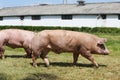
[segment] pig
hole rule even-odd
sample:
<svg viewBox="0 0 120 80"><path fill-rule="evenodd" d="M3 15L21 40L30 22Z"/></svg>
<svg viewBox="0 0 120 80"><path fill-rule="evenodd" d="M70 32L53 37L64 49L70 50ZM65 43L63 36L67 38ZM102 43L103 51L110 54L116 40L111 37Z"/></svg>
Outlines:
<svg viewBox="0 0 120 80"><path fill-rule="evenodd" d="M24 49L26 52L28 57L30 57L32 53L30 46L31 46L31 41L33 37L35 34L35 32L25 30L17 29L3 29L5 30L1 30L0 33L0 50L1 58L4 59L4 53L5 51L4 46L8 46L14 49L15 48L24 48Z"/></svg>
<svg viewBox="0 0 120 80"><path fill-rule="evenodd" d="M37 66L36 60L39 55L41 55L41 57L44 61L47 64L45 65L49 65L49 62L47 58L46 57L47 53L51 50L55 52L55 53L68 52L72 52L73 54L73 64L77 64L76 63L78 59L79 54L80 54L84 57L92 62L95 67L99 67L99 66L92 56L91 52L92 53L95 54L108 55L110 53L108 49L106 48L105 43L108 40L105 38L100 38L95 35L82 32L78 32L66 30L44 30L40 32L38 32L38 34L33 37L31 45L32 45L31 48L33 53L32 57L33 65L34 67L38 67Z"/></svg>

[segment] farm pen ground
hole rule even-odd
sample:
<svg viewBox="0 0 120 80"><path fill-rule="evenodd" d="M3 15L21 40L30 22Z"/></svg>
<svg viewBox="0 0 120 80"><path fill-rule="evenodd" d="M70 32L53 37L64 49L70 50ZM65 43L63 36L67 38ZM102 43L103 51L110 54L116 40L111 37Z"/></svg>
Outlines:
<svg viewBox="0 0 120 80"><path fill-rule="evenodd" d="M94 55L93 53L93 56L100 66L98 69L92 67L91 62L84 58L80 56L79 57L78 63L77 66L72 66L72 54L67 53L63 53L59 55L52 52L51 51L48 55L49 61L50 59L51 64L48 68L44 67L44 63L43 62L40 58L37 60L39 64L38 68L35 68L31 65L32 61L30 58L24 58L25 53L23 49L16 49L14 50L10 48L6 47L6 49L7 49L5 53L6 57L5 60L0 60L0 80L119 80L120 78L120 40L120 35L118 34L114 35L110 34L105 34L97 33L98 36L103 37L107 37L108 39L107 45L109 50L111 51L110 55L106 56L102 55Z"/></svg>

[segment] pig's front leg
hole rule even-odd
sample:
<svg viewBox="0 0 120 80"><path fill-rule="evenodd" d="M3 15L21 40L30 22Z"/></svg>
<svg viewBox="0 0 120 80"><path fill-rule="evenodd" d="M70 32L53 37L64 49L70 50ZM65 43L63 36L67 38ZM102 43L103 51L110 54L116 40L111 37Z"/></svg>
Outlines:
<svg viewBox="0 0 120 80"><path fill-rule="evenodd" d="M49 50L47 49L42 50L42 53L40 55L40 56L43 60L45 62L45 66L48 67L50 65L49 61L46 56L48 54Z"/></svg>
<svg viewBox="0 0 120 80"><path fill-rule="evenodd" d="M37 67L37 62L36 62L38 55L37 56L34 52L32 56L33 66L36 67Z"/></svg>
<svg viewBox="0 0 120 80"><path fill-rule="evenodd" d="M90 52L91 51L89 51L84 48L83 48L81 52L81 55L86 58L93 63L93 64L97 69L99 67L97 63L92 56Z"/></svg>
<svg viewBox="0 0 120 80"><path fill-rule="evenodd" d="M33 66L36 67L37 67L37 59L38 57L41 53L40 49L34 49L36 50L32 50L32 56Z"/></svg>
<svg viewBox="0 0 120 80"><path fill-rule="evenodd" d="M79 53L73 53L73 65L76 65L79 55Z"/></svg>

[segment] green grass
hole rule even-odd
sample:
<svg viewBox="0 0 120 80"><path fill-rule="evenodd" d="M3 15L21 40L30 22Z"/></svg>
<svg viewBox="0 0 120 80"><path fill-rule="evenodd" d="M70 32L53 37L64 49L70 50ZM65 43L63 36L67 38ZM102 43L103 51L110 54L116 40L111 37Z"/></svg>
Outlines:
<svg viewBox="0 0 120 80"><path fill-rule="evenodd" d="M93 55L93 56L100 66L98 69L95 68L91 66L91 62L84 58L80 56L79 57L78 63L77 66L72 66L72 61L73 61L72 57L72 53L63 53L59 55L52 52L51 52L47 55L51 63L51 64L48 68L44 67L44 63L40 58L36 61L40 64L39 65L37 68L32 67L31 62L32 64L32 60L27 58L24 58L25 53L23 49L13 49L6 47L6 51L5 53L6 57L5 60L0 60L0 80L120 80L120 35L102 34L97 34L98 36L103 37L107 37L108 39L107 45L111 53L107 56L103 55Z"/></svg>

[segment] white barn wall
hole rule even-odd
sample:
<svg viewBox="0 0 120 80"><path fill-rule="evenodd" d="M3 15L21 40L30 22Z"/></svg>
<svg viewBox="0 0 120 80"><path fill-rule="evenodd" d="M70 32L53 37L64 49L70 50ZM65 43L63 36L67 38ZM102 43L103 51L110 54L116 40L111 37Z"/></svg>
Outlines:
<svg viewBox="0 0 120 80"><path fill-rule="evenodd" d="M96 25L96 19L97 21L96 17L98 16L94 15L75 15L73 18L73 22L74 20L73 25L74 27L74 25L79 26L84 26L95 27Z"/></svg>
<svg viewBox="0 0 120 80"><path fill-rule="evenodd" d="M107 15L107 18L103 20L104 19L97 19L97 15L73 15L73 19L71 20L63 20L62 21L61 16L57 15L59 16L50 15L52 16L41 16L41 19L39 20L33 20L32 21L31 16L26 16L25 15L24 20L20 20L20 17L4 17L2 21L0 21L0 25L15 25L15 26L17 25L22 26L20 25L27 26L59 26L74 27L79 27L83 26L92 27L107 27L105 26L110 27L120 27L120 20L118 20L118 15Z"/></svg>
<svg viewBox="0 0 120 80"><path fill-rule="evenodd" d="M41 20L31 20L31 17L27 18L27 21L25 17L24 21L24 25L41 26L60 26L75 27L88 26L93 27L91 26L96 26L96 17L98 16L94 15L90 16L92 15L89 15L85 16L87 15L74 15L72 20L63 20L62 21L61 16L41 16Z"/></svg>
<svg viewBox="0 0 120 80"><path fill-rule="evenodd" d="M18 17L5 17L4 16L3 21L0 21L0 25L19 25L20 23L20 18Z"/></svg>
<svg viewBox="0 0 120 80"><path fill-rule="evenodd" d="M41 16L41 25L50 26L61 26L65 23L62 23L61 18L61 16Z"/></svg>
<svg viewBox="0 0 120 80"><path fill-rule="evenodd" d="M118 15L107 15L107 20L106 24L107 22L106 26L113 27L120 27L120 20L118 19Z"/></svg>
<svg viewBox="0 0 120 80"><path fill-rule="evenodd" d="M23 24L23 25L28 26L37 26L38 25L39 27L40 20L32 20L31 16L26 16L28 17L24 17Z"/></svg>
<svg viewBox="0 0 120 80"><path fill-rule="evenodd" d="M33 24L31 18L31 16L26 16L25 16L23 21L22 19L22 25L29 26L31 26Z"/></svg>

